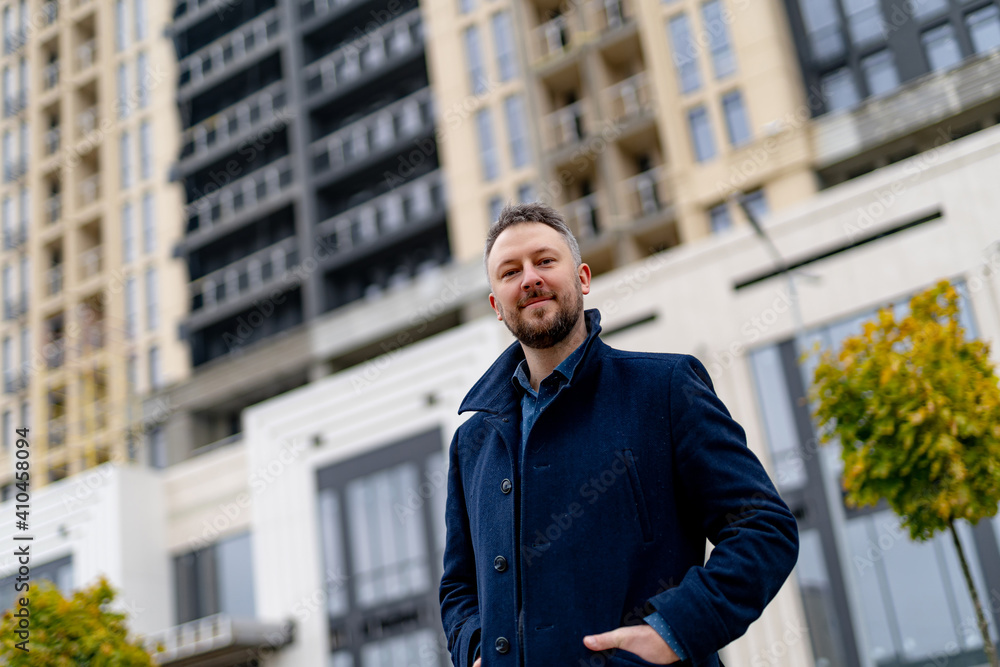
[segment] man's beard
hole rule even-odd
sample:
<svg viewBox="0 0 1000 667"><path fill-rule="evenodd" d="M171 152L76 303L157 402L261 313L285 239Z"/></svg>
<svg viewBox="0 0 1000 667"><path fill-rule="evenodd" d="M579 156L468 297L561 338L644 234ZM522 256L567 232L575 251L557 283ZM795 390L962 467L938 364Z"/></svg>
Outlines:
<svg viewBox="0 0 1000 667"><path fill-rule="evenodd" d="M520 302L523 302L540 297L550 297L557 306L555 320L549 328L545 326L543 319L536 319L533 313L524 313L519 307L508 317L506 312L501 308L504 323L511 332L522 344L534 349L543 349L550 348L559 343L567 337L576 325L583 312L583 297L582 290L578 284L571 303L566 303L553 292L533 292L524 296Z"/></svg>

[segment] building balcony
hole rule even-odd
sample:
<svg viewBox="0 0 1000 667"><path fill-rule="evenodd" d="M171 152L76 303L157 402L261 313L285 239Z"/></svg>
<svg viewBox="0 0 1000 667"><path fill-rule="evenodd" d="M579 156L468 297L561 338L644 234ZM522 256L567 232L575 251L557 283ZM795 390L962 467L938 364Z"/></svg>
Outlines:
<svg viewBox="0 0 1000 667"><path fill-rule="evenodd" d="M44 136L44 145L46 155L53 155L61 148L61 129L57 126L49 129Z"/></svg>
<svg viewBox="0 0 1000 667"><path fill-rule="evenodd" d="M326 16L335 11L342 12L367 0L301 0L300 7L300 17L303 22L309 21L317 17Z"/></svg>
<svg viewBox="0 0 1000 667"><path fill-rule="evenodd" d="M591 0L586 7L586 17L588 28L601 34L606 34L627 26L635 24L635 8L631 0Z"/></svg>
<svg viewBox="0 0 1000 667"><path fill-rule="evenodd" d="M566 16L558 16L540 25L531 31L530 38L534 47L534 58L537 64L554 60L569 50L575 32Z"/></svg>
<svg viewBox="0 0 1000 667"><path fill-rule="evenodd" d="M47 427L48 445L50 448L65 444L67 432L67 424L65 415L52 418L48 420Z"/></svg>
<svg viewBox="0 0 1000 667"><path fill-rule="evenodd" d="M293 236L250 254L231 264L214 271L192 282L189 287L192 314L201 310L211 310L230 302L234 302L242 297L259 291L265 286L298 264L297 239Z"/></svg>
<svg viewBox="0 0 1000 667"><path fill-rule="evenodd" d="M82 328L80 335L81 347L82 351L97 351L103 349L105 344L105 338L104 325L103 321L97 321Z"/></svg>
<svg viewBox="0 0 1000 667"><path fill-rule="evenodd" d="M82 73L92 67L96 60L97 55L96 53L97 45L96 40L92 38L80 45L77 49L77 72Z"/></svg>
<svg viewBox="0 0 1000 667"><path fill-rule="evenodd" d="M224 109L198 124L186 130L182 136L181 159L198 158L206 158L217 153L216 149L235 143L247 137L266 125L275 121L275 114L285 108L287 101L284 83L280 81L272 84L241 101Z"/></svg>
<svg viewBox="0 0 1000 667"><path fill-rule="evenodd" d="M43 27L44 27L54 24L58 18L58 2L55 0L47 0L42 6L42 10L41 14Z"/></svg>
<svg viewBox="0 0 1000 667"><path fill-rule="evenodd" d="M59 83L60 75L60 62L57 60L46 65L43 69L43 90L49 90L56 87Z"/></svg>
<svg viewBox="0 0 1000 667"><path fill-rule="evenodd" d="M188 233L226 223L239 214L251 208L261 206L276 198L293 184L292 159L286 156L259 169L191 203L188 208L187 229Z"/></svg>
<svg viewBox="0 0 1000 667"><path fill-rule="evenodd" d="M263 623L251 620L235 619L225 614L219 614L192 621L146 637L146 645L153 657L153 661L159 665L179 667L183 665L226 665L244 662L248 653L253 654L263 646L275 651L292 641L293 627L291 623L283 625ZM159 646L164 651L156 651Z"/></svg>
<svg viewBox="0 0 1000 667"><path fill-rule="evenodd" d="M60 220L62 216L62 203L60 194L53 194L45 202L44 207L45 209L47 222L50 224L54 223Z"/></svg>
<svg viewBox="0 0 1000 667"><path fill-rule="evenodd" d="M560 151L578 144L585 138L588 121L585 106L582 100L566 106L546 116L544 121L547 125L550 148L556 151Z"/></svg>
<svg viewBox="0 0 1000 667"><path fill-rule="evenodd" d="M100 173L95 173L81 180L78 186L79 204L80 207L87 206L97 201L100 195Z"/></svg>
<svg viewBox="0 0 1000 667"><path fill-rule="evenodd" d="M43 346L44 355L46 359L47 368L54 369L62 367L64 362L65 354L65 338L59 337L50 340L47 344Z"/></svg>
<svg viewBox="0 0 1000 667"><path fill-rule="evenodd" d="M622 126L641 118L651 118L655 112L654 100L647 72L641 72L608 87L603 91L609 118L618 126Z"/></svg>
<svg viewBox="0 0 1000 667"><path fill-rule="evenodd" d="M311 150L314 171L318 174L330 174L350 168L370 156L389 151L405 142L411 143L415 138L433 131L433 119L431 88L425 88L384 107L369 115L345 126L313 143Z"/></svg>
<svg viewBox="0 0 1000 667"><path fill-rule="evenodd" d="M664 167L658 166L629 178L622 182L622 192L626 200L627 212L634 224L668 216L673 216L674 212L666 180L667 171Z"/></svg>
<svg viewBox="0 0 1000 667"><path fill-rule="evenodd" d="M422 52L423 44L422 26L419 9L414 9L396 19L335 50L305 68L306 95L316 95L332 93L375 73L393 67L397 62Z"/></svg>
<svg viewBox="0 0 1000 667"><path fill-rule="evenodd" d="M178 93L235 64L245 60L262 51L269 43L273 43L281 31L278 8L274 8L184 58L179 63Z"/></svg>
<svg viewBox="0 0 1000 667"><path fill-rule="evenodd" d="M593 193L561 207L567 224L581 243L596 238L602 230L599 218L599 205L597 193Z"/></svg>
<svg viewBox="0 0 1000 667"><path fill-rule="evenodd" d="M28 312L28 305L27 298L6 298L4 301L4 319L8 321L16 320Z"/></svg>
<svg viewBox="0 0 1000 667"><path fill-rule="evenodd" d="M93 132L97 125L98 113L98 109L95 105L83 110L77 114L77 126L80 132L80 136L84 137Z"/></svg>
<svg viewBox="0 0 1000 667"><path fill-rule="evenodd" d="M102 268L102 252L103 248L100 246L96 246L80 254L80 274L81 280L86 280L94 276L99 274Z"/></svg>
<svg viewBox="0 0 1000 667"><path fill-rule="evenodd" d="M12 116L16 115L25 109L27 105L27 100L26 96L22 91L8 96L4 100L4 116Z"/></svg>
<svg viewBox="0 0 1000 667"><path fill-rule="evenodd" d="M62 292L63 284L63 268L61 264L50 268L46 273L45 278L46 292L47 296L54 296Z"/></svg>
<svg viewBox="0 0 1000 667"><path fill-rule="evenodd" d="M434 171L322 222L318 225L317 234L336 255L331 261L336 262L338 257L353 255L355 250L369 248L385 238L402 235L410 228L417 228L421 223L444 214L443 178L440 171Z"/></svg>

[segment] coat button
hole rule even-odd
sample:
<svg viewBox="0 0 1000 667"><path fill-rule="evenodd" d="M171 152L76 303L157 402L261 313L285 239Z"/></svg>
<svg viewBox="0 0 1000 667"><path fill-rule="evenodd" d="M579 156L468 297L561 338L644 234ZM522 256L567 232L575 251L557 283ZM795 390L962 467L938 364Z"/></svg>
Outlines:
<svg viewBox="0 0 1000 667"><path fill-rule="evenodd" d="M501 489L504 494L509 494L512 488L512 484L510 480L505 478L501 483Z"/></svg>
<svg viewBox="0 0 1000 667"><path fill-rule="evenodd" d="M509 650L509 642L506 638L501 636L497 639L495 643L495 647L498 653L502 654L506 654Z"/></svg>
<svg viewBox="0 0 1000 667"><path fill-rule="evenodd" d="M506 559L502 556L499 555L495 557L494 564L495 570L498 572L502 572L506 570L507 566Z"/></svg>

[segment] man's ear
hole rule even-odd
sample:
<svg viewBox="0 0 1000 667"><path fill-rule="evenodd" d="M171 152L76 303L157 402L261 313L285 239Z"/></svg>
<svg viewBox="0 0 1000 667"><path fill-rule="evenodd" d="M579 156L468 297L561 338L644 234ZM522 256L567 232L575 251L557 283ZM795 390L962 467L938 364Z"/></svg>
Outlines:
<svg viewBox="0 0 1000 667"><path fill-rule="evenodd" d="M578 268L578 274L581 284L582 293L587 295L590 291L591 276L591 270L588 264L582 262Z"/></svg>
<svg viewBox="0 0 1000 667"><path fill-rule="evenodd" d="M489 295L489 301L492 308L497 314L498 321L502 321L502 316L497 306L494 294L491 292Z"/></svg>

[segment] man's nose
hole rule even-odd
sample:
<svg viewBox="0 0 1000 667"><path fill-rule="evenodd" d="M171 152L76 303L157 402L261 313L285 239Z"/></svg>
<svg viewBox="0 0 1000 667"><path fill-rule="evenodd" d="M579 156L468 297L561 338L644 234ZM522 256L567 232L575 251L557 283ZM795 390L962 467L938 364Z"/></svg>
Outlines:
<svg viewBox="0 0 1000 667"><path fill-rule="evenodd" d="M533 265L529 265L524 270L522 274L522 289L527 291L542 284L541 275L535 269Z"/></svg>

